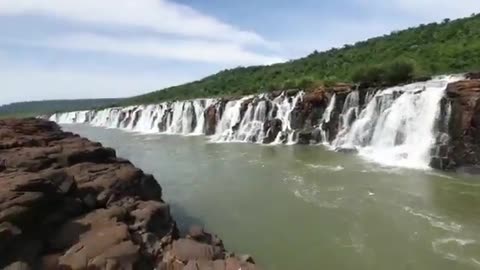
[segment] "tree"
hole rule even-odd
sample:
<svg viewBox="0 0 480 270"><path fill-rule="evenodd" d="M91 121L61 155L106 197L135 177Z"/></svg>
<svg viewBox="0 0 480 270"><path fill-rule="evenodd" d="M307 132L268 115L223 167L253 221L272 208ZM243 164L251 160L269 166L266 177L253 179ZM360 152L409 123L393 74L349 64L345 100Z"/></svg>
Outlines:
<svg viewBox="0 0 480 270"><path fill-rule="evenodd" d="M311 88L314 84L315 82L313 78L309 77L304 77L299 80L297 84L297 87L301 89L307 89Z"/></svg>
<svg viewBox="0 0 480 270"><path fill-rule="evenodd" d="M397 60L387 65L384 69L384 78L385 82L391 85L407 82L412 80L415 74L415 65L413 61L405 60Z"/></svg>

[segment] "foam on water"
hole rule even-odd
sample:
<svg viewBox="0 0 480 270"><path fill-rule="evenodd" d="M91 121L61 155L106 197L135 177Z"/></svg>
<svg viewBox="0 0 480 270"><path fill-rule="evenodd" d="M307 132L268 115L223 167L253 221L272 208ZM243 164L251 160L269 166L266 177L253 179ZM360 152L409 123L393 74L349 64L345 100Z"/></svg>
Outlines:
<svg viewBox="0 0 480 270"><path fill-rule="evenodd" d="M431 225L432 226L446 231L458 233L462 230L462 225L454 222L452 221L447 221L443 220L446 218L439 216L437 216L431 213L423 213L419 211L416 211L410 207L406 206L408 207L404 207L404 210L408 213L414 216L419 217L428 221Z"/></svg>
<svg viewBox="0 0 480 270"><path fill-rule="evenodd" d="M445 258L450 260L459 262L477 267L480 266L480 257L478 257L478 250L479 246L477 241L473 239L462 239L454 237L438 238L432 242L432 248L434 252L441 255Z"/></svg>
<svg viewBox="0 0 480 270"><path fill-rule="evenodd" d="M332 165L314 164L306 164L306 166L310 168L315 169L327 170L336 172L341 171L345 169L343 166L339 165L336 166Z"/></svg>

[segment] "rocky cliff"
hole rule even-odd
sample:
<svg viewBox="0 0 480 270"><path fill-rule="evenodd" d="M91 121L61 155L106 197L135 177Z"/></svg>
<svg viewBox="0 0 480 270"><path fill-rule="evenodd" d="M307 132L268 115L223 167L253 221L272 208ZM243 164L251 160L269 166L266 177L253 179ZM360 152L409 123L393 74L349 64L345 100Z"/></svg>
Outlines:
<svg viewBox="0 0 480 270"><path fill-rule="evenodd" d="M0 120L0 268L13 269L199 269L256 269L252 259L247 256L238 257L226 251L220 239L214 235L204 232L202 228L193 225L185 238L180 236L167 204L162 199L162 189L152 175L145 174L126 160L117 157L114 150L73 134L64 132L55 123L37 119L20 120Z"/></svg>
<svg viewBox="0 0 480 270"><path fill-rule="evenodd" d="M480 73L478 74L470 74L467 80L462 80L448 85L445 98L442 103L442 112L440 118L438 127L440 132L437 138L436 144L433 150L432 166L439 169L461 169L459 170L475 173L480 173ZM447 123L443 126L441 123Z"/></svg>

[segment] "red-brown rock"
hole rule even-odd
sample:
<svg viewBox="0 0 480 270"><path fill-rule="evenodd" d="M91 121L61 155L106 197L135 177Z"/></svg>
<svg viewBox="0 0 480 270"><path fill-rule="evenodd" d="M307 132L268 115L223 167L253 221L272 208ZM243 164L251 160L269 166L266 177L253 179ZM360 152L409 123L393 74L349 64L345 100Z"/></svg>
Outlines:
<svg viewBox="0 0 480 270"><path fill-rule="evenodd" d="M448 130L449 139L447 143L440 144L433 152L438 152L438 156L433 159L431 165L440 169L464 169L468 171L470 168L474 169L480 167L480 79L464 80L449 84L447 88L447 102L451 107L451 111ZM448 145L447 149L443 148Z"/></svg>
<svg viewBox="0 0 480 270"><path fill-rule="evenodd" d="M69 133L62 132L56 124L40 119L0 120L0 268L15 269L116 269L180 269L187 267L205 267L219 264L213 260L225 258L225 251L221 242L217 237L200 230L185 239L179 239L178 230L170 212L169 205L162 201L162 189L153 176L145 174L126 160L117 158L114 150ZM193 260L202 260L197 263L189 263Z"/></svg>

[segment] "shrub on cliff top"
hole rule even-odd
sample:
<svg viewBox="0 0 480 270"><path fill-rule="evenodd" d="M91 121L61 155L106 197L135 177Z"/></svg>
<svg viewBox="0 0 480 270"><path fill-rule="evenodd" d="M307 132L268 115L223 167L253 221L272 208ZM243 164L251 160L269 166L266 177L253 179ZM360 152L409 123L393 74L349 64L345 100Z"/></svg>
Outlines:
<svg viewBox="0 0 480 270"><path fill-rule="evenodd" d="M366 67L362 67L358 69L353 73L352 77L352 81L359 83L366 83L372 85L393 85L410 81L414 78L415 74L415 62L411 60L402 59L398 59L392 62L379 65L375 65Z"/></svg>
<svg viewBox="0 0 480 270"><path fill-rule="evenodd" d="M385 69L385 77L384 79L387 84L391 85L398 84L410 81L414 78L415 74L415 63L410 60L397 60L387 65Z"/></svg>

